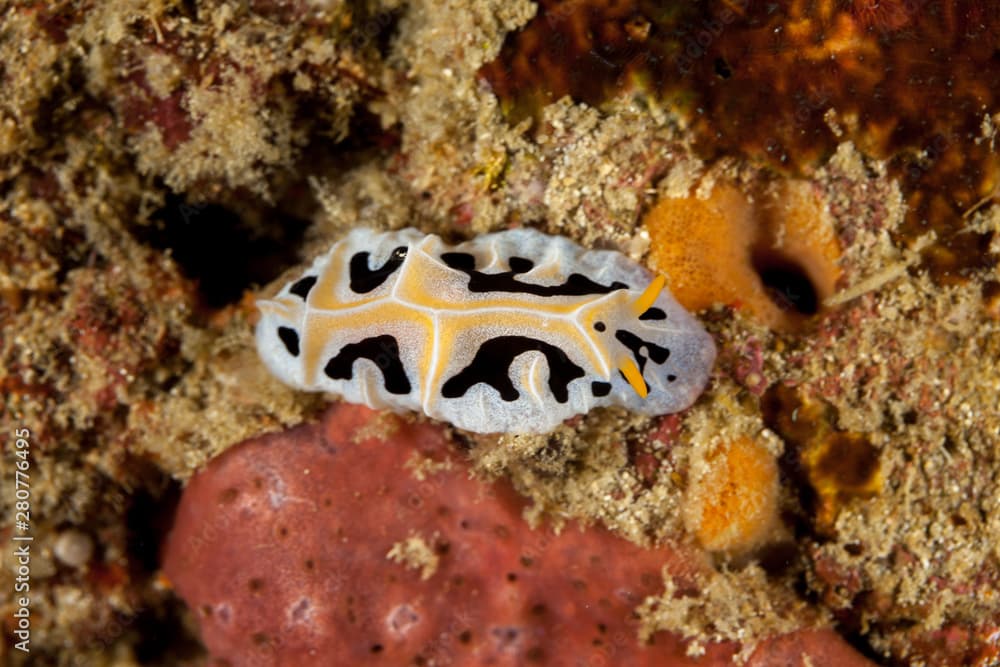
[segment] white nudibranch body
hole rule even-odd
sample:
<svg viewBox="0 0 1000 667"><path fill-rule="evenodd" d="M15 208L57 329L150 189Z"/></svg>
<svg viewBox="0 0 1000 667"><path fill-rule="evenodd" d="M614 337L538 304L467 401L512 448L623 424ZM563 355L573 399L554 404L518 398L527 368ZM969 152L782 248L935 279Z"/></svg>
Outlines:
<svg viewBox="0 0 1000 667"><path fill-rule="evenodd" d="M299 389L329 392L369 407L419 411L474 432L542 433L551 430L563 420L597 406L621 405L642 414L657 415L683 410L695 400L707 382L716 354L711 336L663 287L664 281L616 251L584 249L569 240L524 228L490 234L450 247L441 238L411 229L389 232L354 229L272 299L257 301L261 314L256 333L259 355L279 379Z"/></svg>

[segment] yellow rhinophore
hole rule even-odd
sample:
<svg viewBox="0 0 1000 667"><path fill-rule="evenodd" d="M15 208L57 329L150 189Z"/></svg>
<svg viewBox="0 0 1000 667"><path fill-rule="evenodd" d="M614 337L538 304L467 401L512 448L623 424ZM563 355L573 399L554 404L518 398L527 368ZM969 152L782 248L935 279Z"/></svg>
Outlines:
<svg viewBox="0 0 1000 667"><path fill-rule="evenodd" d="M658 274L642 294L636 300L632 306L632 310L635 316L638 317L647 311L657 299L665 286L666 279L662 274Z"/></svg>
<svg viewBox="0 0 1000 667"><path fill-rule="evenodd" d="M661 274L656 276L650 284L631 306L632 313L637 317L646 312L657 299L665 286L666 278ZM619 363L619 368L632 387L641 398L646 398L648 394L648 388L637 365L631 357L624 356Z"/></svg>
<svg viewBox="0 0 1000 667"><path fill-rule="evenodd" d="M623 356L619 364L619 368L632 387L641 398L646 398L648 394L648 389L640 371L634 360L628 356Z"/></svg>

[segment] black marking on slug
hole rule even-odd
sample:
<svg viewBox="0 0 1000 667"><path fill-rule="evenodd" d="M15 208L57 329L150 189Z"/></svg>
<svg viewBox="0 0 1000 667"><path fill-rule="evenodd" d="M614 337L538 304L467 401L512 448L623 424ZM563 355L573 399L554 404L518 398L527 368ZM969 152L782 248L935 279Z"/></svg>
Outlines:
<svg viewBox="0 0 1000 667"><path fill-rule="evenodd" d="M325 374L332 379L352 380L353 376L353 363L359 359L364 358L371 360L382 371L384 386L387 392L399 395L408 394L411 390L411 384L400 359L398 343L392 335L382 335L364 339L359 342L345 345L337 355L329 360L324 369Z"/></svg>
<svg viewBox="0 0 1000 667"><path fill-rule="evenodd" d="M508 261L508 264L512 274L518 274L525 273L534 268L534 262L529 259L515 256L511 256Z"/></svg>
<svg viewBox="0 0 1000 667"><path fill-rule="evenodd" d="M594 397L603 397L608 395L612 388L612 384L605 382L595 381L591 383L592 393Z"/></svg>
<svg viewBox="0 0 1000 667"><path fill-rule="evenodd" d="M647 356L643 354L644 349L649 359L657 364L662 364L666 362L670 354L669 349L644 340L638 336L626 330L617 330L615 334L616 339L628 348L632 353L639 368L640 372L644 371L645 365L647 360Z"/></svg>
<svg viewBox="0 0 1000 667"><path fill-rule="evenodd" d="M350 289L356 293L363 294L371 292L383 284L404 262L407 252L407 246L399 246L393 250L390 256L381 267L374 269L369 268L370 253L366 251L357 253L352 257L349 265Z"/></svg>
<svg viewBox="0 0 1000 667"><path fill-rule="evenodd" d="M441 255L442 260L449 268L466 273L469 277L468 290L475 293L492 292L523 293L539 296L575 296L605 294L629 287L624 283L616 281L607 286L595 282L581 274L572 273L562 285L540 285L522 282L516 279L517 275L529 272L535 265L529 258L511 257L508 261L510 271L491 274L487 274L475 269L475 257L471 254L459 252L448 252Z"/></svg>
<svg viewBox="0 0 1000 667"><path fill-rule="evenodd" d="M287 350L293 357L297 357L300 352L300 345L298 333L294 329L287 327L278 327L277 332L279 338L282 342Z"/></svg>
<svg viewBox="0 0 1000 667"><path fill-rule="evenodd" d="M485 383L497 390L503 400L510 402L517 400L520 396L510 377L510 367L516 357L528 351L538 351L544 354L549 366L549 388L558 403L568 402L568 383L585 375L584 370L570 360L562 349L540 340L522 336L498 336L482 343L469 365L444 383L441 390L443 398L460 398L473 386L479 383Z"/></svg>
<svg viewBox="0 0 1000 667"><path fill-rule="evenodd" d="M655 307L651 307L639 316L639 320L663 320L667 319L666 313L661 309Z"/></svg>
<svg viewBox="0 0 1000 667"><path fill-rule="evenodd" d="M308 276L302 278L296 282L290 287L289 292L294 295L298 296L305 301L309 293L316 283L318 278L315 276Z"/></svg>
<svg viewBox="0 0 1000 667"><path fill-rule="evenodd" d="M594 323L593 327L596 331L600 332L604 332L606 330L606 326L604 322L600 321Z"/></svg>

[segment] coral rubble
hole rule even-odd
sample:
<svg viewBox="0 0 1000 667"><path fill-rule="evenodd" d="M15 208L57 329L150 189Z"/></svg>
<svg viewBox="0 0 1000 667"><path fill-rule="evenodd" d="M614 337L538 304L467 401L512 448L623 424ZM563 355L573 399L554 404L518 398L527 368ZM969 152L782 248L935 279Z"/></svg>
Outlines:
<svg viewBox="0 0 1000 667"><path fill-rule="evenodd" d="M997 11L976 0L656 3L555 0L328 0L165 2L23 0L0 14L0 426L31 432L32 654L11 651L13 664L176 664L205 658L196 627L214 653L224 652L219 614L208 616L195 597L223 580L187 581L170 555L171 580L195 604L186 608L160 570L159 547L184 484L202 467L208 480L249 453L299 442L345 481L387 492L333 509L373 560L362 566L351 550L304 530L263 537L264 546L309 536L331 570L373 575L331 582L354 590L354 619L368 628L406 590L407 606L370 634L343 632L337 648L369 659L512 649L506 656L554 656L552 624L572 613L553 602L555 591L586 620L570 639L583 655L696 656L793 661L850 644L890 666L996 663L1000 609L1000 408L1000 211L997 205ZM479 435L452 429L446 446L435 427L367 417L353 444L322 425L287 431L319 414L325 401L285 389L266 372L253 349L254 304L353 227L418 228L454 241L525 225L595 248L613 248L666 274L715 339L719 353L709 388L690 409L658 420L611 408L591 411L539 436ZM222 546L201 553L253 610L287 582L305 582L307 556L258 572L247 553ZM269 508L269 479L308 486L306 452L290 452L299 468L233 482L229 507ZM478 571L483 594L468 636L442 606L460 597L453 577ZM596 596L559 580L559 544L602 559L576 565L612 592ZM11 467L4 458L0 537L15 534ZM231 637L247 651L270 652L282 637L263 627ZM454 496L402 505L388 490L435 488L443 480ZM303 609L289 596L293 622L316 620L325 600L317 593ZM8 549L0 554L0 589L13 590L15 566ZM507 537L463 528L461 518L507 527ZM518 539L550 556L525 568ZM197 518L186 500L175 536ZM511 565L492 573L482 564L494 556ZM600 621L602 595L619 616ZM533 617L534 594L545 595L545 613ZM0 595L0 611L9 620L13 601ZM252 537L260 524L228 526ZM386 633L409 629L396 645Z"/></svg>

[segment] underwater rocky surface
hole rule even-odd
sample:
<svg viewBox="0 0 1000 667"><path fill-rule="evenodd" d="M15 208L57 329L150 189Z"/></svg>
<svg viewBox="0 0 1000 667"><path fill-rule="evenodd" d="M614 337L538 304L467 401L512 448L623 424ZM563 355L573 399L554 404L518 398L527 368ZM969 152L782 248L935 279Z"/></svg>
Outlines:
<svg viewBox="0 0 1000 667"><path fill-rule="evenodd" d="M18 561L11 548L0 551L4 660L12 664L202 664L229 654L282 659L280 651L354 606L364 632L321 633L326 646L363 664L458 664L492 654L553 665L562 654L617 662L610 650L662 664L830 660L836 650L885 665L991 665L1000 660L1000 299L997 135L1000 19L989 3L967 1L654 3L346 0L163 2L15 2L0 18L0 419L4 435L1 537L31 534L30 656L16 649ZM614 248L667 276L671 291L712 333L720 354L708 390L683 413L652 419L608 408L572 419L546 436L476 435L411 417L376 415L289 390L268 375L253 350L254 298L270 294L349 229L417 227L454 241L525 224L591 247ZM320 520L281 527L249 471L294 446L276 477L313 498L334 498L360 553L343 547ZM263 606L302 588L311 549L330 572L292 622L313 619L292 633L275 613L248 632L227 631L215 610L225 597L237 619L259 618ZM238 489L229 503L265 520L228 525L233 539L184 549L185 536L225 520L226 489ZM454 576L479 578L467 642L452 613ZM17 461L30 464L31 514L26 530L15 523ZM542 542L566 549L527 570L518 544ZM417 506L396 514L400 498L434 480L447 480ZM463 542L461 520L506 526L507 542L479 530ZM314 461L340 485L327 496L303 472ZM271 567L260 573L246 541L266 538ZM390 609L411 634L374 630ZM276 545L284 538L300 548L282 567ZM371 493L358 510L345 494L352 484ZM574 615L590 619L571 632L553 631ZM29 458L16 455L20 430L29 431ZM586 590L565 575L576 565L586 570Z"/></svg>

